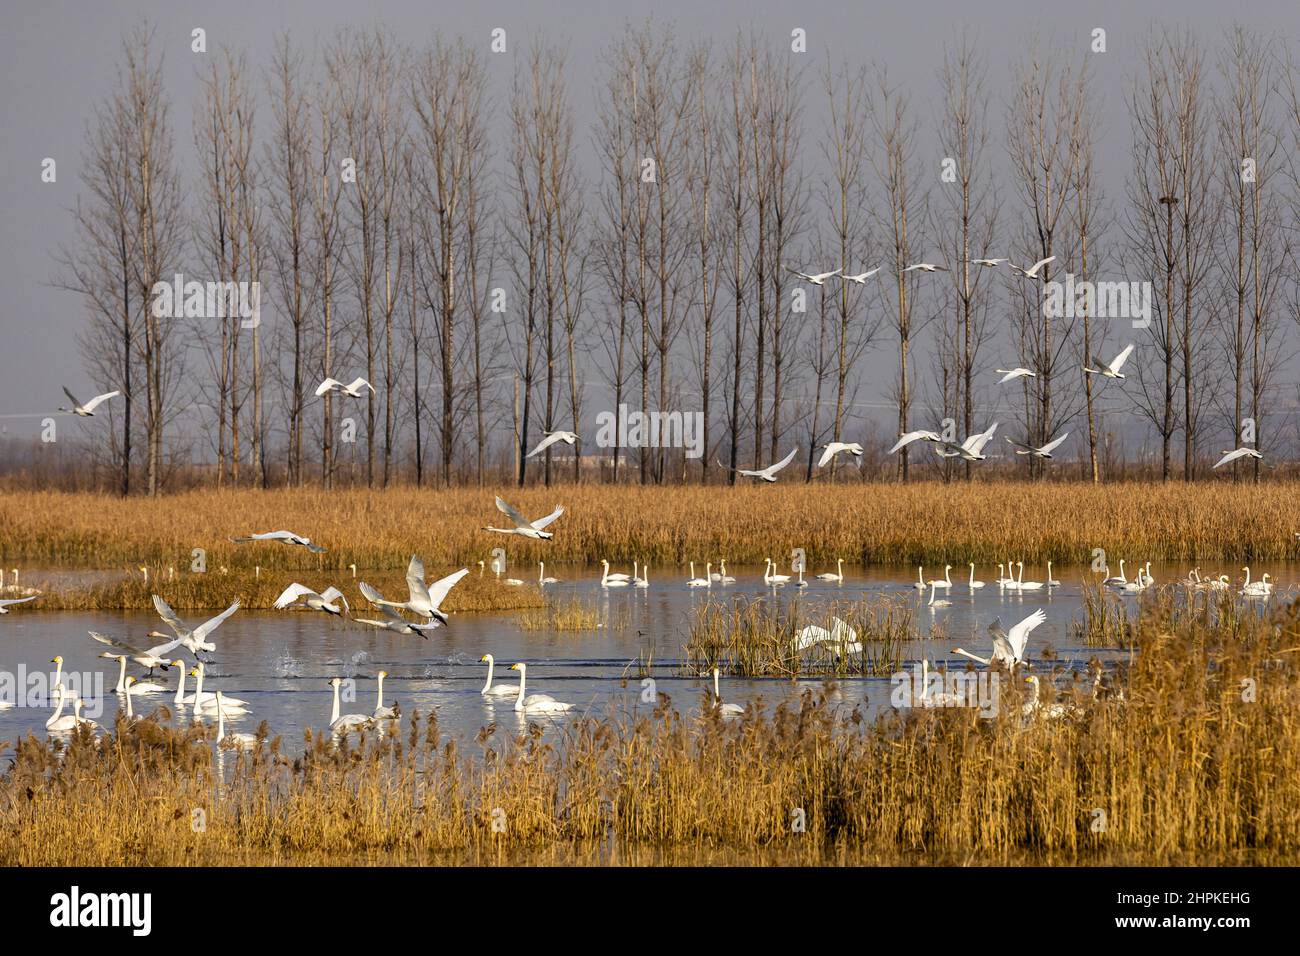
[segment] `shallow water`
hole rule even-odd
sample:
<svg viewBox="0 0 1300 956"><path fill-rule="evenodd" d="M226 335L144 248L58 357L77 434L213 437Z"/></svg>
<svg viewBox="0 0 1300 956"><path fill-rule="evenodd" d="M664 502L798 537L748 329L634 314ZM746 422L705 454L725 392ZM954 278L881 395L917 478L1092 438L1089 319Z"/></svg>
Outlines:
<svg viewBox="0 0 1300 956"><path fill-rule="evenodd" d="M692 607L714 597L770 595L780 602L802 601L805 617L834 602L856 602L864 597L891 595L911 603L920 633L927 638L908 646L907 659L964 669L966 660L950 653L957 645L984 656L992 649L986 627L997 617L1008 627L1041 607L1047 620L1031 634L1027 657L1048 672L1057 667L1082 671L1093 656L1109 661L1122 654L1081 645L1072 635L1071 623L1081 619L1081 584L1086 568L1053 568L1062 587L1020 594L995 587L996 568L977 568L987 585L972 592L961 575L947 595L953 606L931 609L910 583L916 578L896 568L847 569L842 585L811 581L806 589L764 587L761 568L727 568L738 584L694 589L685 586L686 571L664 576L652 569L650 588L602 589L592 569L547 566L561 583L545 587L549 596L595 600L607 625L592 632L523 631L515 614L453 615L450 626L431 632L428 640L393 634L314 611L239 612L219 627L203 687L248 700L250 712L228 723L249 732L263 720L294 750L305 727L324 728L330 717L332 676L354 679L355 701L344 701L342 712L369 713L376 705L376 672L385 669L385 704L399 703L403 712L436 710L442 731L468 739L493 721L508 729L522 724L510 698L493 699L480 696L487 670L478 657L489 652L499 661L495 680L517 682L518 675L505 669L513 661L528 662L527 693L546 693L576 706L570 715L650 708L640 700L643 661L652 660L647 672L680 710L696 711L704 700L705 679L688 674L682 659ZM103 648L86 635L91 628L146 648L156 642L143 635L164 625L146 612L48 612L18 608L0 620L0 699L10 700L16 686L19 706L0 711L0 741L13 741L29 732L44 734L55 654L63 655L65 673L88 703L85 714L110 726L120 705L114 690L119 664L98 657ZM760 697L769 704L822 682L821 677L798 681L723 676L722 696L743 704ZM838 677L841 705L872 710L890 706L890 677ZM1279 584L1274 603L1293 591L1294 569L1274 566L1251 569L1257 575L1268 569ZM169 693L135 697L137 714L171 702ZM1187 567L1152 567L1158 582L1182 580ZM357 614L364 603L349 579L346 588ZM573 717L533 717L531 721L554 727ZM1026 568L1025 580L1046 580L1045 568ZM181 615L193 625L210 616L189 610ZM24 581L34 583L54 576L32 571ZM174 688L175 671L154 678Z"/></svg>

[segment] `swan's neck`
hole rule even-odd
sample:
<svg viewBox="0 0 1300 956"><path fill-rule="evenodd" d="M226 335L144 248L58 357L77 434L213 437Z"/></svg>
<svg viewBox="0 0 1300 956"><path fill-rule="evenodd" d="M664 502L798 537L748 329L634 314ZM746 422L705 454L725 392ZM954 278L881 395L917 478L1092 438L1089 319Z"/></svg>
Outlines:
<svg viewBox="0 0 1300 956"><path fill-rule="evenodd" d="M1248 587L1250 584L1250 571L1249 567L1244 568L1246 577L1244 586Z"/></svg>
<svg viewBox="0 0 1300 956"><path fill-rule="evenodd" d="M695 579L695 575L693 562L690 562L690 577L693 581ZM766 576L766 570L765 573Z"/></svg>
<svg viewBox="0 0 1300 956"><path fill-rule="evenodd" d="M221 701L218 701L218 728L217 743L219 744L224 737L224 709L221 705Z"/></svg>
<svg viewBox="0 0 1300 956"><path fill-rule="evenodd" d="M56 686L61 683L62 665L62 660L56 662L56 673L54 679L54 683Z"/></svg>
<svg viewBox="0 0 1300 956"><path fill-rule="evenodd" d="M520 678L520 682L515 704L515 709L520 710L524 709L525 689L525 680L526 670L521 666L519 670Z"/></svg>
<svg viewBox="0 0 1300 956"><path fill-rule="evenodd" d="M716 668L713 673L713 681L715 700L720 701L719 680L718 670Z"/></svg>
<svg viewBox="0 0 1300 956"><path fill-rule="evenodd" d="M197 705L201 702L202 694L202 689L204 677L204 668L200 666L197 671L194 699L195 705Z"/></svg>
<svg viewBox="0 0 1300 956"><path fill-rule="evenodd" d="M179 670L179 675L178 686L174 701L177 704L182 704L184 695L186 672L182 666Z"/></svg>
<svg viewBox="0 0 1300 956"><path fill-rule="evenodd" d="M132 719L134 715L133 713L132 696L129 691L129 687L128 686L126 696L126 711L128 720Z"/></svg>
<svg viewBox="0 0 1300 956"><path fill-rule="evenodd" d="M126 665L126 658L122 657L119 661L120 666L117 684L115 688L115 692L121 693L127 690L125 685Z"/></svg>
<svg viewBox="0 0 1300 956"><path fill-rule="evenodd" d="M377 694L378 698L377 703L377 709L383 707L383 687L384 675L381 673L378 677Z"/></svg>
<svg viewBox="0 0 1300 956"><path fill-rule="evenodd" d="M340 703L339 684L333 683L333 690L332 708L330 722L332 726L339 718L340 714Z"/></svg>
<svg viewBox="0 0 1300 956"><path fill-rule="evenodd" d="M483 690L485 692L490 689L492 682L494 667L494 660L489 656L487 663L488 667L487 678Z"/></svg>
<svg viewBox="0 0 1300 956"><path fill-rule="evenodd" d="M58 720L62 713L66 699L66 695L61 691L59 691L55 710L49 722L52 723Z"/></svg>

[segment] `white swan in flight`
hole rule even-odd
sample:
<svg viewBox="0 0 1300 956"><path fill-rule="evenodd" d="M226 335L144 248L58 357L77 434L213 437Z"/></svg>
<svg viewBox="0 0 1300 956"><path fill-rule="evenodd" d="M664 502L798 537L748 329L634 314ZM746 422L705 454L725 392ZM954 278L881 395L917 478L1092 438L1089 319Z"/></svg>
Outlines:
<svg viewBox="0 0 1300 956"><path fill-rule="evenodd" d="M168 642L143 650L95 631L88 631L90 637L97 642L126 651L133 662L148 669L150 677L154 668L168 669L173 663L168 653L181 644L181 640L177 638ZM61 665L61 658L56 658L56 662Z"/></svg>
<svg viewBox="0 0 1300 956"><path fill-rule="evenodd" d="M995 369L995 371L1003 376L997 384L1002 384L1015 379L1025 377L1037 377L1037 373L1029 369L1022 367L1018 367L1011 369Z"/></svg>
<svg viewBox="0 0 1300 956"><path fill-rule="evenodd" d="M776 474L790 463L798 452L797 445L785 458L763 469L733 469L738 476L753 478L771 483L776 482ZM720 466L731 470L727 466Z"/></svg>
<svg viewBox="0 0 1300 956"><path fill-rule="evenodd" d="M520 675L520 682L516 699L514 705L514 710L530 714L535 713L546 714L567 712L572 708L573 704L559 701L547 694L536 694L525 697L525 686L527 665L523 663L512 664L510 669L518 671Z"/></svg>
<svg viewBox="0 0 1300 956"><path fill-rule="evenodd" d="M280 595L273 605L275 609L282 609L292 606L297 606L313 610L323 611L335 615L340 615L345 611L350 612L350 607L343 593L333 586L319 593L297 582L290 584ZM343 604L341 609L335 601Z"/></svg>
<svg viewBox="0 0 1300 956"><path fill-rule="evenodd" d="M13 605L25 603L29 601L35 600L38 595L32 595L32 596L14 599L0 599L0 615L10 613L7 608Z"/></svg>
<svg viewBox="0 0 1300 956"><path fill-rule="evenodd" d="M374 388L364 377L358 377L348 384L343 383L327 376L315 390L315 395L319 397L332 390L337 390L351 397L361 397L361 388L369 389L371 393L376 392Z"/></svg>
<svg viewBox="0 0 1300 956"><path fill-rule="evenodd" d="M66 386L62 389L72 404L72 408L59 407L57 411L74 414L80 417L93 417L95 408L102 403L121 394L118 390L96 396L82 405Z"/></svg>
<svg viewBox="0 0 1300 956"><path fill-rule="evenodd" d="M939 271L949 271L946 267L928 262L921 262L906 267L899 273L900 275L915 271L919 271L929 273L933 273Z"/></svg>
<svg viewBox="0 0 1300 956"><path fill-rule="evenodd" d="M1212 466L1212 470L1241 458L1248 456L1253 458L1262 460L1263 455L1253 448L1240 447L1230 451L1226 450L1222 452L1223 457Z"/></svg>
<svg viewBox="0 0 1300 956"><path fill-rule="evenodd" d="M916 430L904 434L898 440L889 450L886 454L894 454L907 445L918 440L924 440L932 442L941 442L942 438L938 433L928 430Z"/></svg>
<svg viewBox="0 0 1300 956"><path fill-rule="evenodd" d="M1062 444L1068 438L1069 432L1066 432L1042 446L1038 447L1016 441L1008 437L1006 441L1015 447L1017 455L1030 455L1044 459L1052 459L1051 452Z"/></svg>
<svg viewBox="0 0 1300 956"><path fill-rule="evenodd" d="M353 618L354 622L389 630L404 635L417 634L427 640L427 633L441 626L441 622L435 618L428 623L419 623L409 621L399 615L390 607L380 605L379 610L384 616L382 620L358 618ZM379 597L383 596L362 581L361 588L363 593L372 603L376 600L368 591Z"/></svg>
<svg viewBox="0 0 1300 956"><path fill-rule="evenodd" d="M1105 377L1115 379L1124 379L1125 377L1120 370L1135 348L1134 344L1130 343L1108 364L1099 360L1094 356L1091 360L1095 368L1084 366L1084 374L1099 374Z"/></svg>
<svg viewBox="0 0 1300 956"><path fill-rule="evenodd" d="M230 539L236 543L243 543L255 541L278 541L283 543L305 547L308 551L319 554L325 553L327 549L315 544L308 538L286 530L281 530L265 533L257 533Z"/></svg>
<svg viewBox="0 0 1300 956"><path fill-rule="evenodd" d="M182 644L196 656L201 651L216 652L216 645L206 640L217 628L241 606L240 600L236 599L225 611L191 630L187 629L184 623L170 606L159 596L155 594L152 598L157 612L175 633ZM166 637L158 632L151 632L150 636Z"/></svg>
<svg viewBox="0 0 1300 956"><path fill-rule="evenodd" d="M830 442L823 446L823 453L818 461L817 466L823 469L837 454L847 453L855 457L860 465L864 447L859 443Z"/></svg>
<svg viewBox="0 0 1300 956"><path fill-rule="evenodd" d="M820 286L827 280L840 274L843 270L839 268L829 272L818 274L808 274L791 268L787 266L787 270L798 277L812 284Z"/></svg>
<svg viewBox="0 0 1300 956"><path fill-rule="evenodd" d="M797 650L802 651L818 647L825 647L841 655L861 652L862 648L857 631L837 616L833 616L831 620L832 626L829 630L821 625L809 624L799 631L795 638L795 646Z"/></svg>
<svg viewBox="0 0 1300 956"><path fill-rule="evenodd" d="M363 730L370 727L374 722L374 717L357 713L340 715L340 691L341 681L340 677L333 677L329 683L333 690L333 697L329 728L335 736L342 736L350 732Z"/></svg>
<svg viewBox="0 0 1300 956"><path fill-rule="evenodd" d="M845 281L853 282L860 285L864 285L867 279L872 277L880 271L878 267L856 275L840 274L840 278Z"/></svg>
<svg viewBox="0 0 1300 956"><path fill-rule="evenodd" d="M487 679L479 694L486 696L516 696L519 691L519 685L511 683L501 683L493 684L492 680L494 672L494 657L490 654L484 654L480 659L480 663L486 663L488 667Z"/></svg>
<svg viewBox="0 0 1300 956"><path fill-rule="evenodd" d="M984 448L992 438L999 424L995 421L986 431L969 436L959 445L949 442L940 441L935 450L940 457L950 458L958 457L968 461L981 461L986 460L987 456L983 454Z"/></svg>
<svg viewBox="0 0 1300 956"><path fill-rule="evenodd" d="M527 521L516 509L498 496L495 499L496 507L514 522L515 528L500 528L487 526L482 530L506 534L512 534L534 539L552 539L554 533L543 530L566 512L564 506L560 505L550 514L531 522Z"/></svg>
<svg viewBox="0 0 1300 956"><path fill-rule="evenodd" d="M377 590L362 581L360 587L364 596L375 605L407 610L429 619L435 618L444 624L448 623L448 615L439 608L454 585L470 573L468 568L463 568L426 586L424 564L417 555L412 555L408 565L407 578L409 598L407 602L395 602L386 600Z"/></svg>
<svg viewBox="0 0 1300 956"><path fill-rule="evenodd" d="M1003 263L1008 262L1008 258L973 258L965 261L988 268L995 267Z"/></svg>
<svg viewBox="0 0 1300 956"><path fill-rule="evenodd" d="M961 648L955 648L952 652L989 666L994 661L1003 663L1011 670L1023 662L1029 633L1046 620L1045 612L1039 609L1015 625L1009 633L1003 630L1000 619L996 619L990 624L988 629L993 638L994 648L992 658L979 657Z"/></svg>
<svg viewBox="0 0 1300 956"><path fill-rule="evenodd" d="M1046 265L1054 261L1057 256L1053 255L1038 261L1027 269L1023 269L1013 264L1011 268L1015 272L1025 278L1031 279L1035 279L1039 278L1040 270Z"/></svg>
<svg viewBox="0 0 1300 956"><path fill-rule="evenodd" d="M571 446L579 440L578 434L570 431L543 432L545 437L524 457L531 458L539 454L556 443L562 442Z"/></svg>

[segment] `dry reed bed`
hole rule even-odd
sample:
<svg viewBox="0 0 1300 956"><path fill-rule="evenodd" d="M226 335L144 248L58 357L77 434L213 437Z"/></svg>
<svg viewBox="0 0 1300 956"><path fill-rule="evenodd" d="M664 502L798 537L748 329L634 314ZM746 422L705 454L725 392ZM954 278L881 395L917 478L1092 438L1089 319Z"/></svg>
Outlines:
<svg viewBox="0 0 1300 956"><path fill-rule="evenodd" d="M269 610L289 583L297 581L322 591L332 583L343 591L355 615L374 617L373 609L356 586L363 578L392 600L405 600L408 592L404 574L391 571L366 572L353 581L349 572L261 570L260 575L244 569L228 573L212 570L202 573L181 572L169 579L166 573L151 572L149 582L138 572L120 579L86 586L48 589L32 607L44 610L154 610L152 594L161 594L176 610L225 608L238 597L244 610ZM451 590L442 608L450 612L491 612L543 607L546 602L535 586L503 586L489 574L481 576L475 570ZM429 573L440 576L446 571L434 566Z"/></svg>
<svg viewBox="0 0 1300 956"><path fill-rule="evenodd" d="M1154 595L1131 625L1138 652L1122 681L1124 700L1079 698L1077 715L1060 720L1022 718L1015 682L1009 682L998 716L986 720L970 709L900 711L873 723L834 709L835 687L766 709L753 702L743 720L683 716L665 697L654 710L569 721L553 742L532 727L512 737L493 726L465 745L442 738L436 722L412 713L398 736L336 748L309 733L303 757L288 759L273 740L251 756L224 755L230 783L219 786L210 733L145 722L118 730L98 747L79 736L62 756L46 742L27 738L0 783L0 863L101 865L463 860L511 862L521 855L599 847L667 853L680 862L728 848L742 861L776 850L901 862L1210 862L1295 863L1300 857L1300 625L1293 605L1268 618L1220 604L1214 626L1165 595ZM802 810L807 832L793 832L795 810ZM1093 832L1097 808L1106 812L1104 832ZM193 828L195 808L205 812L204 829ZM1245 679L1255 681L1255 695L1242 694Z"/></svg>
<svg viewBox="0 0 1300 956"><path fill-rule="evenodd" d="M206 548L209 567L319 569L399 569L417 552L432 566L478 562L497 546L508 549L511 573L526 580L535 575L538 557L559 562L644 561L663 567L724 557L732 564L786 561L791 547L804 547L813 564L830 564L839 556L853 563L992 562L1012 556L1027 562L1090 563L1093 549L1154 560L1276 560L1300 557L1300 541L1292 534L1300 482L1273 482L1260 485L1123 483L1107 485L989 481L968 485L943 483L670 487L586 485L520 489L193 491L155 500L57 492L0 492L0 558L8 567L21 563L65 567L189 566L191 549ZM483 532L483 525L504 523L491 500L497 490L529 516L540 516L562 502L569 510L554 526L555 540L535 543ZM320 559L297 548L272 543L233 545L230 536L282 528L304 533L331 550Z"/></svg>

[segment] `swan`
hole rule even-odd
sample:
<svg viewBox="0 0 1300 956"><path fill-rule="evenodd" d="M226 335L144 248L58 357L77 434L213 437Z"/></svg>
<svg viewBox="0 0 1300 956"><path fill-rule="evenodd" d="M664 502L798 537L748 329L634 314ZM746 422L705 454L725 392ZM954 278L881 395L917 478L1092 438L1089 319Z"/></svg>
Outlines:
<svg viewBox="0 0 1300 956"><path fill-rule="evenodd" d="M132 699L135 693L134 687L136 680L133 676L126 678L125 685L128 692L123 695L125 699L125 720L129 723L133 723L136 719L133 708Z"/></svg>
<svg viewBox="0 0 1300 956"><path fill-rule="evenodd" d="M1148 583L1145 577L1143 568L1139 567L1137 575L1133 581L1127 581L1117 589L1125 593L1136 593L1142 591L1146 588Z"/></svg>
<svg viewBox="0 0 1300 956"><path fill-rule="evenodd" d="M47 730L59 732L75 730L77 723L75 714L71 715L63 715L62 712L66 698L63 684L55 684L56 707L53 713L45 722Z"/></svg>
<svg viewBox="0 0 1300 956"><path fill-rule="evenodd" d="M487 663L488 667L487 679L479 694L486 696L516 696L519 690L518 685L511 683L499 683L494 685L492 681L494 669L494 657L490 654L485 654L480 659L480 663Z"/></svg>
<svg viewBox="0 0 1300 956"><path fill-rule="evenodd" d="M640 588L648 588L649 584L648 577L648 563L642 564L641 572L641 576L633 580L633 586Z"/></svg>
<svg viewBox="0 0 1300 956"><path fill-rule="evenodd" d="M372 713L372 717L377 720L386 720L397 719L398 715L396 708L393 706L385 706L383 702L383 681L388 675L386 671L380 670L377 675L377 705Z"/></svg>
<svg viewBox="0 0 1300 956"><path fill-rule="evenodd" d="M843 583L844 577L842 568L843 564L843 559L837 559L837 571L833 573L829 572L823 573L816 576L817 580L830 582Z"/></svg>
<svg viewBox="0 0 1300 956"><path fill-rule="evenodd" d="M950 693L944 689L932 694L929 682L929 674L928 657L922 661L922 673L921 692L919 702L921 706L926 708L964 706L968 700L958 693Z"/></svg>
<svg viewBox="0 0 1300 956"><path fill-rule="evenodd" d="M387 601L379 591L363 581L358 585L363 594L372 604L400 610L405 609L427 619L436 619L443 624L449 623L449 615L441 609L441 605L455 585L470 573L468 568L463 568L443 578L426 585L424 562L416 555L412 555L408 564L406 580L409 596L406 602Z"/></svg>
<svg viewBox="0 0 1300 956"><path fill-rule="evenodd" d="M746 709L741 705L730 703L724 703L721 697L719 687L719 669L715 666L712 671L715 708L722 717L734 717L743 715Z"/></svg>
<svg viewBox="0 0 1300 956"><path fill-rule="evenodd" d="M62 389L72 404L72 408L59 407L57 411L74 414L80 417L93 417L95 408L102 403L121 394L118 390L98 395L82 405L65 385Z"/></svg>
<svg viewBox="0 0 1300 956"><path fill-rule="evenodd" d="M558 442L562 442L572 446L579 440L579 434L569 431L553 431L544 433L544 438L524 458L532 458Z"/></svg>
<svg viewBox="0 0 1300 956"><path fill-rule="evenodd" d="M838 617L832 617L832 628L828 630L820 625L812 624L806 626L795 636L795 648L799 651L804 651L820 645L826 646L838 654L860 653L862 649L856 630Z"/></svg>
<svg viewBox="0 0 1300 956"><path fill-rule="evenodd" d="M99 724L95 721L89 718L82 718L81 711L84 706L84 702L81 698L77 698L74 702L74 717L75 725L79 727L84 727L93 731L99 729Z"/></svg>
<svg viewBox="0 0 1300 956"><path fill-rule="evenodd" d="M381 606L380 611L384 616L382 620L374 619L352 618L354 622L378 627L402 634L419 634L423 639L428 640L427 632L434 630L442 626L440 621L435 618L426 623L411 622L397 614L391 607Z"/></svg>
<svg viewBox="0 0 1300 956"><path fill-rule="evenodd" d="M1018 366L1016 368L1010 369L995 369L995 372L1003 376L997 384L1004 384L1009 381L1023 377L1037 377L1037 373L1029 369Z"/></svg>
<svg viewBox="0 0 1300 956"><path fill-rule="evenodd" d="M831 442L823 446L823 453L818 462L818 467L823 468L838 454L847 452L858 460L859 467L863 453L863 446L859 443Z"/></svg>
<svg viewBox="0 0 1300 956"><path fill-rule="evenodd" d="M829 272L818 274L810 274L799 271L786 266L787 271L805 281L818 286L823 285L827 279L840 275L842 272L842 267Z"/></svg>
<svg viewBox="0 0 1300 956"><path fill-rule="evenodd" d="M257 533L230 539L235 543L243 543L259 541L276 541L287 544L300 546L306 548L309 552L319 554L325 553L327 549L312 542L311 539L287 530L280 530L266 533Z"/></svg>
<svg viewBox="0 0 1300 956"><path fill-rule="evenodd" d="M523 580L515 578L507 578L502 583L507 586L523 586Z"/></svg>
<svg viewBox="0 0 1300 956"><path fill-rule="evenodd" d="M1254 449L1244 447L1240 447L1234 450L1226 450L1222 452L1223 457L1211 467L1213 471L1224 465L1246 456L1249 456L1256 459L1262 459L1263 455Z"/></svg>
<svg viewBox="0 0 1300 956"><path fill-rule="evenodd" d="M1068 716L1069 708L1060 702L1054 703L1044 708L1039 698L1040 682L1038 676L1030 675L1023 678L1032 688L1032 695L1030 700L1022 705L1022 716L1031 717L1040 713L1050 719L1058 719Z"/></svg>
<svg viewBox="0 0 1300 956"><path fill-rule="evenodd" d="M933 273L939 271L950 271L945 267L927 262L920 262L907 266L898 273L900 275L915 271L919 271L929 273Z"/></svg>
<svg viewBox="0 0 1300 956"><path fill-rule="evenodd" d="M1016 448L1015 455L1031 455L1043 459L1051 459L1053 451L1068 438L1069 433L1066 432L1041 447L1015 441L1009 437L1005 440Z"/></svg>
<svg viewBox="0 0 1300 956"><path fill-rule="evenodd" d="M735 473L742 477L749 477L769 483L777 482L776 474L790 463L798 452L797 445L785 458L763 469L734 469Z"/></svg>
<svg viewBox="0 0 1300 956"><path fill-rule="evenodd" d="M0 599L0 615L10 613L8 607L13 605L25 603L36 599L37 595L33 595L27 597L7 599Z"/></svg>
<svg viewBox="0 0 1300 956"><path fill-rule="evenodd" d="M935 450L936 454L944 458L960 458L967 461L982 461L987 459L984 449L991 440L998 427L999 422L994 422L987 430L969 436L959 445L954 442L945 441L941 440Z"/></svg>
<svg viewBox="0 0 1300 956"><path fill-rule="evenodd" d="M773 572L777 565L768 557L764 577L764 583L770 586L780 586L788 583L791 579L789 575L777 574Z"/></svg>
<svg viewBox="0 0 1300 956"><path fill-rule="evenodd" d="M1261 579L1254 582L1250 581L1250 570L1249 567L1242 568L1247 576L1240 593L1246 596L1256 597L1267 596L1271 594L1273 590L1273 586L1269 580L1270 575L1266 572Z"/></svg>
<svg viewBox="0 0 1300 956"><path fill-rule="evenodd" d="M1040 270L1046 265L1054 261L1057 256L1053 255L1045 258L1038 261L1027 269L1019 267L1012 263L1011 267L1012 271L1024 278L1033 279L1039 278Z"/></svg>
<svg viewBox="0 0 1300 956"><path fill-rule="evenodd" d="M514 706L514 710L529 713L564 713L571 709L573 705L568 703L559 701L549 695L537 694L525 697L526 663L518 663L511 665L511 669L520 672L520 682Z"/></svg>
<svg viewBox="0 0 1300 956"><path fill-rule="evenodd" d="M331 377L326 377L315 390L315 396L320 397L331 391L337 390L351 397L361 397L361 389L366 388L373 394L376 389L363 377L357 377L351 383L345 384Z"/></svg>
<svg viewBox="0 0 1300 956"><path fill-rule="evenodd" d="M923 591L928 587L923 578L923 566L918 566L918 577L916 582L911 586L917 590Z"/></svg>
<svg viewBox="0 0 1300 956"><path fill-rule="evenodd" d="M167 655L182 643L180 638L144 650L140 650L131 645L94 631L88 631L90 637L97 642L127 651L129 656L133 662L148 669L150 677L154 668L168 668L172 662ZM53 660L61 666L63 658L57 657Z"/></svg>
<svg viewBox="0 0 1300 956"><path fill-rule="evenodd" d="M539 561L539 586L559 583L558 579L546 576L544 561Z"/></svg>
<svg viewBox="0 0 1300 956"><path fill-rule="evenodd" d="M950 600L944 599L936 600L935 598L937 583L932 581L930 588L930 598L927 606L933 609L945 607L949 607L953 604Z"/></svg>
<svg viewBox="0 0 1300 956"><path fill-rule="evenodd" d="M842 281L850 281L860 285L864 285L866 280L880 271L879 267L854 275L841 274L840 277Z"/></svg>
<svg viewBox="0 0 1300 956"><path fill-rule="evenodd" d="M1205 586L1213 590L1227 590L1230 586L1230 578L1225 574L1221 574L1218 578L1207 581Z"/></svg>
<svg viewBox="0 0 1300 956"><path fill-rule="evenodd" d="M550 514L531 522L527 521L516 509L497 496L495 500L497 509L511 519L516 527L510 528L501 528L486 526L482 530L511 535L516 535L537 540L552 539L555 533L543 530L565 513L564 505L560 505Z"/></svg>
<svg viewBox="0 0 1300 956"><path fill-rule="evenodd" d="M602 588L629 586L631 578L625 574L609 574L609 562L606 560L602 560L602 565L603 569L600 584Z"/></svg>
<svg viewBox="0 0 1300 956"><path fill-rule="evenodd" d="M952 582L950 577L951 565L945 565L945 577L941 580L938 579L930 581L928 586L949 589L952 587Z"/></svg>
<svg viewBox="0 0 1300 956"><path fill-rule="evenodd" d="M1047 619L1043 610L1039 609L1014 625L1009 633L1003 630L1000 619L996 619L989 625L988 629L993 638L994 650L991 658L980 657L961 648L955 648L952 652L988 666L995 661L1003 663L1010 669L1024 662L1024 656L1029 633Z"/></svg>
<svg viewBox="0 0 1300 956"><path fill-rule="evenodd" d="M294 605L307 609L321 611L338 616L346 610L350 613L350 608L346 599L342 592L332 586L319 593L297 582L290 584L275 601L273 607L277 609L283 609Z"/></svg>
<svg viewBox="0 0 1300 956"><path fill-rule="evenodd" d="M1026 582L1023 580L1024 568L1023 562L1018 562L1018 567L1019 575L1016 590L1022 591L1028 591L1043 589L1043 583L1034 581Z"/></svg>
<svg viewBox="0 0 1300 956"><path fill-rule="evenodd" d="M189 674L196 679L195 691L191 703L196 709L215 712L216 700L216 694L204 692L202 688L204 679L205 665L201 660L195 666ZM228 712L244 711L248 707L246 700L227 696L223 698L225 706Z"/></svg>
<svg viewBox="0 0 1300 956"><path fill-rule="evenodd" d="M191 630L185 624L168 604L158 595L154 594L152 598L157 612L173 631L180 642L197 657L199 651L215 652L217 646L206 639L214 631L241 606L240 601L236 600L223 612ZM154 637L165 637L166 635L153 631L149 636Z"/></svg>
<svg viewBox="0 0 1300 956"><path fill-rule="evenodd" d="M1125 559L1120 559L1120 572L1118 576L1113 576L1107 577L1101 582L1105 585L1120 587L1128 583L1124 569L1125 563ZM1109 572L1108 565L1105 573Z"/></svg>
<svg viewBox="0 0 1300 956"><path fill-rule="evenodd" d="M127 657L123 655L113 655L106 653L100 657L117 660L120 666L118 679L114 689L114 693L133 695L165 692L168 688L155 682L139 682L133 677L128 679L126 673Z"/></svg>
<svg viewBox="0 0 1300 956"><path fill-rule="evenodd" d="M969 563L970 576L968 584L968 588L972 591L985 587L985 582L975 580L975 565L973 561Z"/></svg>
<svg viewBox="0 0 1300 956"><path fill-rule="evenodd" d="M340 715L340 692L341 680L338 676L328 681L333 690L333 698L329 729L334 735L344 735L352 731L360 730L370 727L374 721L373 717L361 714L350 714Z"/></svg>
<svg viewBox="0 0 1300 956"><path fill-rule="evenodd" d="M219 691L216 694L216 707L218 722L218 729L216 741L216 747L224 749L252 750L257 746L257 738L255 734L245 733L225 734L225 713L223 693Z"/></svg>
<svg viewBox="0 0 1300 956"><path fill-rule="evenodd" d="M799 588L804 588L808 586L808 582L804 580L802 567L801 565L797 573L797 578L794 583L795 586Z"/></svg>
<svg viewBox="0 0 1300 956"><path fill-rule="evenodd" d="M1061 582L1052 577L1052 567L1050 559L1047 563L1047 579L1046 583L1049 588L1061 586Z"/></svg>
<svg viewBox="0 0 1300 956"><path fill-rule="evenodd" d="M690 577L687 582L687 587L710 587L712 578L709 572L711 568L711 563L706 564L706 576L702 578L695 576L694 567L694 563L690 561Z"/></svg>
<svg viewBox="0 0 1300 956"><path fill-rule="evenodd" d="M1085 374L1099 374L1105 377L1115 379L1124 379L1125 377L1119 370L1129 357L1135 348L1134 344L1128 344L1109 364L1099 361L1095 356L1090 360L1097 368L1083 367Z"/></svg>

